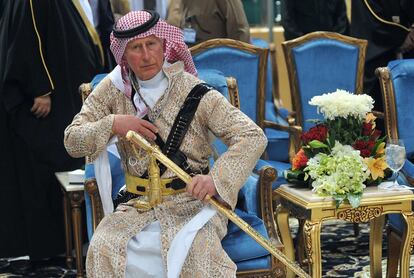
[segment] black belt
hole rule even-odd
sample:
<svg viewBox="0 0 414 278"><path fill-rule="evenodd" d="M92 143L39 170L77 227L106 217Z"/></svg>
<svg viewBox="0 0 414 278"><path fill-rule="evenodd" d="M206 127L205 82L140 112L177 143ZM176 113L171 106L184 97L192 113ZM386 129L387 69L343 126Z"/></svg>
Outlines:
<svg viewBox="0 0 414 278"><path fill-rule="evenodd" d="M125 203L132 199L142 196L142 195L129 192L127 190L123 190L118 193L116 198L113 200L114 206L114 210L120 203ZM180 179L179 178L175 178L169 183L164 186L167 188L171 188L175 190L181 190L185 188L186 187L186 183ZM190 169L186 171L190 176L194 176L200 174L204 175L209 173L209 169L207 166L206 168L201 170L202 171L191 171L191 169ZM137 191L145 192L146 188L143 186L138 186L136 187Z"/></svg>

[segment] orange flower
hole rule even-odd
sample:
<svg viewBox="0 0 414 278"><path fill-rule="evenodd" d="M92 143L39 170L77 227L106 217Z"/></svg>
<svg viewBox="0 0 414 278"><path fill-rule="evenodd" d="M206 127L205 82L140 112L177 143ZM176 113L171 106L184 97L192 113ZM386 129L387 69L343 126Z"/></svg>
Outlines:
<svg viewBox="0 0 414 278"><path fill-rule="evenodd" d="M379 156L380 156L385 154L385 142L383 142L379 144L376 151L376 155Z"/></svg>
<svg viewBox="0 0 414 278"><path fill-rule="evenodd" d="M295 156L292 161L292 170L295 170L300 169L306 166L307 164L308 159L303 149L300 149L298 153Z"/></svg>
<svg viewBox="0 0 414 278"><path fill-rule="evenodd" d="M379 177L384 178L384 171L388 166L385 160L385 156L381 156L383 157L375 158L371 157L367 158L364 159L365 164L367 165L371 173L372 179L375 180L379 178Z"/></svg>
<svg viewBox="0 0 414 278"><path fill-rule="evenodd" d="M372 124L372 128L373 130L376 126L375 121L377 117L372 113L370 112L371 113L367 113L365 120L365 123L370 123Z"/></svg>

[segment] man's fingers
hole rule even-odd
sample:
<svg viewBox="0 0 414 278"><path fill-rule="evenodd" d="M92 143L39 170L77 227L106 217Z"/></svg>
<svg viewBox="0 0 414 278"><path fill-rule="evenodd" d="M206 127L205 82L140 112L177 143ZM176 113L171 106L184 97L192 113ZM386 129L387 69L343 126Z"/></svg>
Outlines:
<svg viewBox="0 0 414 278"><path fill-rule="evenodd" d="M197 176L195 177L193 177L191 183L187 184L187 193L191 195L195 194L194 193L194 189L198 181Z"/></svg>
<svg viewBox="0 0 414 278"><path fill-rule="evenodd" d="M193 189L193 194L194 196L198 196L201 192L202 194L203 188L203 186L199 183L195 184L195 185Z"/></svg>
<svg viewBox="0 0 414 278"><path fill-rule="evenodd" d="M141 126L138 131L138 133L139 133L145 137L150 139L154 140L156 139L156 135L150 130L142 126Z"/></svg>
<svg viewBox="0 0 414 278"><path fill-rule="evenodd" d="M207 190L202 189L197 195L198 199L201 201L203 201L207 194Z"/></svg>
<svg viewBox="0 0 414 278"><path fill-rule="evenodd" d="M36 101L31 108L30 111L33 113L37 113L35 112L39 109L39 105Z"/></svg>
<svg viewBox="0 0 414 278"><path fill-rule="evenodd" d="M143 119L141 123L142 125L142 126L148 129L152 132L154 133L158 133L158 128L153 124L148 121L144 120Z"/></svg>

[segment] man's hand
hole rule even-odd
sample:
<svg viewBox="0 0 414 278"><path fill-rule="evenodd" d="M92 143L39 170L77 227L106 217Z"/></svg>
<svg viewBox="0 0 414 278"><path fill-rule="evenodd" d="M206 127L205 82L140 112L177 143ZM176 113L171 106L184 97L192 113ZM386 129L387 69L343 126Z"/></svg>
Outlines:
<svg viewBox="0 0 414 278"><path fill-rule="evenodd" d="M120 136L125 137L127 132L130 130L132 130L149 139L153 140L157 139L155 133L158 133L158 128L154 125L148 121L138 118L132 115L116 115L113 123L112 130L115 134Z"/></svg>
<svg viewBox="0 0 414 278"><path fill-rule="evenodd" d="M191 195L197 199L203 201L205 200L206 195L208 195L211 197L217 195L217 191L214 184L212 177L209 175L195 175L197 176L193 177L191 183L187 185L187 193Z"/></svg>
<svg viewBox="0 0 414 278"><path fill-rule="evenodd" d="M36 97L34 100L34 103L30 110L37 118L42 118L46 117L49 113L51 109L51 99L49 95L45 96Z"/></svg>

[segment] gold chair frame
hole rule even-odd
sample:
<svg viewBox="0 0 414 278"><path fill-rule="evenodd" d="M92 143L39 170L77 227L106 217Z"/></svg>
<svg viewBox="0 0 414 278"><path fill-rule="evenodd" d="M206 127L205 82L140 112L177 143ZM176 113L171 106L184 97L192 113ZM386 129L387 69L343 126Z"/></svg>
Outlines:
<svg viewBox="0 0 414 278"><path fill-rule="evenodd" d="M399 139L399 134L397 124L398 118L396 108L394 87L391 78L391 73L387 67L380 67L376 69L375 74L379 79L384 107L384 116L386 135L388 138ZM399 259L401 251L402 237L401 232L388 227L387 230L388 245L387 266L387 277L397 277ZM411 186L414 186L414 179L406 175L407 180ZM411 249L411 254L414 252Z"/></svg>
<svg viewBox="0 0 414 278"><path fill-rule="evenodd" d="M384 105L384 119L385 123L386 135L388 138L399 139L399 134L397 124L398 118L396 109L395 97L395 93L393 84L391 80L391 75L387 67L381 67L377 68L375 72L380 82L380 86L382 94L382 98ZM414 186L414 179L406 175L406 177L410 185Z"/></svg>
<svg viewBox="0 0 414 278"><path fill-rule="evenodd" d="M291 90L291 97L293 109L295 113L295 119L290 119L290 122L303 127L302 103L300 99L298 82L297 77L297 72L294 58L292 53L292 49L307 42L320 39L330 39L335 40L359 47L358 64L356 86L356 94L361 93L363 88L363 77L365 60L365 56L367 45L367 40L359 39L343 35L338 33L317 31L319 32L313 32L292 40L286 41L282 43L289 78L289 82Z"/></svg>
<svg viewBox="0 0 414 278"><path fill-rule="evenodd" d="M269 237L274 245L277 246L282 252L284 247L281 243L277 227L273 217L274 213L274 209L272 201L272 184L277 176L277 171L271 167L265 167L259 171L259 199L262 219L264 222ZM85 180L84 187L90 198L92 210L92 230L94 231L104 216L102 204L96 179L94 178ZM237 277L248 278L263 278L284 277L286 272L285 266L272 256L271 261L271 268L237 272ZM240 109L240 101L238 91L237 80L232 77L227 77L226 81L228 88L230 103ZM80 84L79 90L83 101L89 96L92 91L92 85L89 83Z"/></svg>
<svg viewBox="0 0 414 278"><path fill-rule="evenodd" d="M323 39L328 39L335 40L352 45L357 46L359 50L358 57L357 76L355 85L357 94L362 93L363 87L363 80L366 49L368 44L367 40L359 39L332 32L319 31L315 32L309 33L298 38L283 42L282 45L289 78L289 82L291 93L291 99L293 110L288 117L288 121L290 129L290 143L289 156L291 160L300 149L301 145L301 141L300 137L304 121L302 111L302 104L299 91L296 64L292 53L293 48L314 40ZM299 220L299 237L298 248L297 252L301 264L305 259L302 238L300 234L303 227L303 221ZM359 233L358 224L354 224L354 233L356 237ZM374 114L381 116L379 112Z"/></svg>

